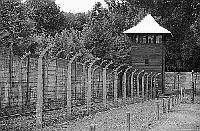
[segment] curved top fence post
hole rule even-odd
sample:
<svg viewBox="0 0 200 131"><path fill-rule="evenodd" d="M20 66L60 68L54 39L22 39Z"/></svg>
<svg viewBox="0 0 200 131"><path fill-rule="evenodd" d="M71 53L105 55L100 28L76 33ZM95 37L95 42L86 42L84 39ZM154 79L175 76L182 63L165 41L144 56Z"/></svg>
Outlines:
<svg viewBox="0 0 200 131"><path fill-rule="evenodd" d="M126 64L124 64L119 66L115 69L116 73L120 68L124 66L129 66Z"/></svg>
<svg viewBox="0 0 200 131"><path fill-rule="evenodd" d="M134 96L134 80L133 77L134 79L134 74L139 70L137 69L135 69L131 74L131 98L135 97Z"/></svg>
<svg viewBox="0 0 200 131"><path fill-rule="evenodd" d="M107 64L104 68L105 69L106 69L112 64L113 64L115 63L111 61L111 62Z"/></svg>
<svg viewBox="0 0 200 131"><path fill-rule="evenodd" d="M43 77L42 75L43 71L42 67L43 63L43 58L47 51L53 47L54 47L54 44L51 45L45 48L39 56L38 63L38 71L37 86L37 96L36 111L36 123L39 128L42 128L42 120L43 104Z"/></svg>
<svg viewBox="0 0 200 131"><path fill-rule="evenodd" d="M123 77L123 97L126 102L127 93L126 95L127 91L126 93L127 85L127 77L126 79L127 76L126 75L129 70L133 68L132 67L128 67L125 71Z"/></svg>
<svg viewBox="0 0 200 131"><path fill-rule="evenodd" d="M18 75L19 79L19 87L18 85L19 89L19 98L18 105L21 106L22 106L23 102L22 104L22 62L27 56L31 54L30 50L29 52L24 55L23 56L20 60L19 65L19 77Z"/></svg>
<svg viewBox="0 0 200 131"><path fill-rule="evenodd" d="M143 70L141 71L137 74L137 97L139 97L139 85L140 87L139 79L139 75L145 71Z"/></svg>
<svg viewBox="0 0 200 131"><path fill-rule="evenodd" d="M91 62L88 69L88 80L87 85L88 83L87 87L88 85L87 94L87 100L88 114L90 110L91 98L91 88L92 76L91 72L92 74L92 67L95 62L101 59L97 58Z"/></svg>
<svg viewBox="0 0 200 131"><path fill-rule="evenodd" d="M70 65L72 62L73 64L73 62L77 57L82 55L82 53L80 52L76 54L69 60Z"/></svg>
<svg viewBox="0 0 200 131"><path fill-rule="evenodd" d="M69 62L67 66L68 69L67 72L68 70L67 75L67 112L69 116L71 113L71 89L72 91L71 86L71 81L72 71L71 67L72 69L71 65L73 62L77 57L82 55L82 53L80 52L76 54L69 60Z"/></svg>

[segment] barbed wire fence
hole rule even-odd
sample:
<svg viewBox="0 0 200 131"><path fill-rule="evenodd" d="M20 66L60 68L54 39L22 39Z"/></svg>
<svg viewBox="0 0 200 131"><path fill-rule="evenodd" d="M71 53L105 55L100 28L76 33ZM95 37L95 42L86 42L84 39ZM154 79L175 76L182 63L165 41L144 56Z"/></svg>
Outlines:
<svg viewBox="0 0 200 131"><path fill-rule="evenodd" d="M57 58L59 57L51 58L48 53L54 45L50 45L38 56L34 56L28 53L21 58L14 55L12 60L9 55L9 49L2 47L0 56L1 62L0 91L1 95L0 99L1 119L8 118L14 116L29 115L31 114L36 116L35 121L38 127L40 128L45 125L51 124L57 117L56 115L54 120L55 111L60 111L62 119L72 119L95 113L95 112L121 106L127 104L139 102L143 102L146 100L155 99L157 95L156 89L160 90L160 86L161 76L159 72L151 72L135 68L129 65L117 65L111 61L107 61L97 58L91 58L85 59L83 58L84 54L78 53L69 59ZM45 122L49 119L53 119L52 122Z"/></svg>

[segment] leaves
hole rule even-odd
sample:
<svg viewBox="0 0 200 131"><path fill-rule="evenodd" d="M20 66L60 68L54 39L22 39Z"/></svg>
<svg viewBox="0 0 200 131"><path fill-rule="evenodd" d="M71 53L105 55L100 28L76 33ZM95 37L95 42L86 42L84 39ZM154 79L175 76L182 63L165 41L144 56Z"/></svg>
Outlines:
<svg viewBox="0 0 200 131"><path fill-rule="evenodd" d="M26 3L28 8L31 9L29 17L36 23L36 28L38 33L44 33L49 34L52 36L53 36L58 32L59 32L63 29L64 23L65 18L63 12L60 12L60 10L58 6L54 2L47 0L42 0L44 1L38 0L30 0Z"/></svg>
<svg viewBox="0 0 200 131"><path fill-rule="evenodd" d="M30 37L35 30L34 29L34 22L29 19L28 18L27 10L28 10L24 5L18 2L14 2L13 1L9 2L5 2L2 4L2 8L0 10L0 19L1 19L0 23L1 27L0 31L3 32L2 39L0 40L1 44L1 46L6 46L8 47L12 43L14 47L14 53L20 55L22 55L24 51L25 53L26 48L30 41Z"/></svg>

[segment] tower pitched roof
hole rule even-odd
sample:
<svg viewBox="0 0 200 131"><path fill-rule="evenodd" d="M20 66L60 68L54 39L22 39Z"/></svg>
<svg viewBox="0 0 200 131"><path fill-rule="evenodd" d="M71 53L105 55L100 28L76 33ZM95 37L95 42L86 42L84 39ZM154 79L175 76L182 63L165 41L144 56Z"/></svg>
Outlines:
<svg viewBox="0 0 200 131"><path fill-rule="evenodd" d="M146 33L153 34L171 34L171 32L164 28L160 26L150 14L149 14L141 20L137 25L123 32L124 33L129 34L127 33L132 34Z"/></svg>

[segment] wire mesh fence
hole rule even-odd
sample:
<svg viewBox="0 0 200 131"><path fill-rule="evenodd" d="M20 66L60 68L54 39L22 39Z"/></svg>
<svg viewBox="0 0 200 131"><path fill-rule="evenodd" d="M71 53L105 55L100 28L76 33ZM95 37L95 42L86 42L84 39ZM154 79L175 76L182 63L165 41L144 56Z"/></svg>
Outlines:
<svg viewBox="0 0 200 131"><path fill-rule="evenodd" d="M159 89L159 83L161 80L160 76L153 75L155 77L148 76L149 72L139 73L142 71L126 65L110 66L112 64L108 61L102 64L101 60L93 58L86 60L78 59L82 55L74 55L71 59L51 58L48 53L41 57L35 56L28 54L22 57L10 55L10 50L2 47L0 57L1 62L0 87L0 91L1 95L0 100L0 107L1 111L0 114L1 120L12 116L31 115L35 115L36 122L45 125L50 125L46 123L54 123L55 119L58 120L58 115L62 119L69 119L90 114L99 111L106 110L111 108L120 106L151 98L155 99L156 95L155 89ZM45 122L51 117L51 122ZM153 72L153 74L158 74L158 72Z"/></svg>

